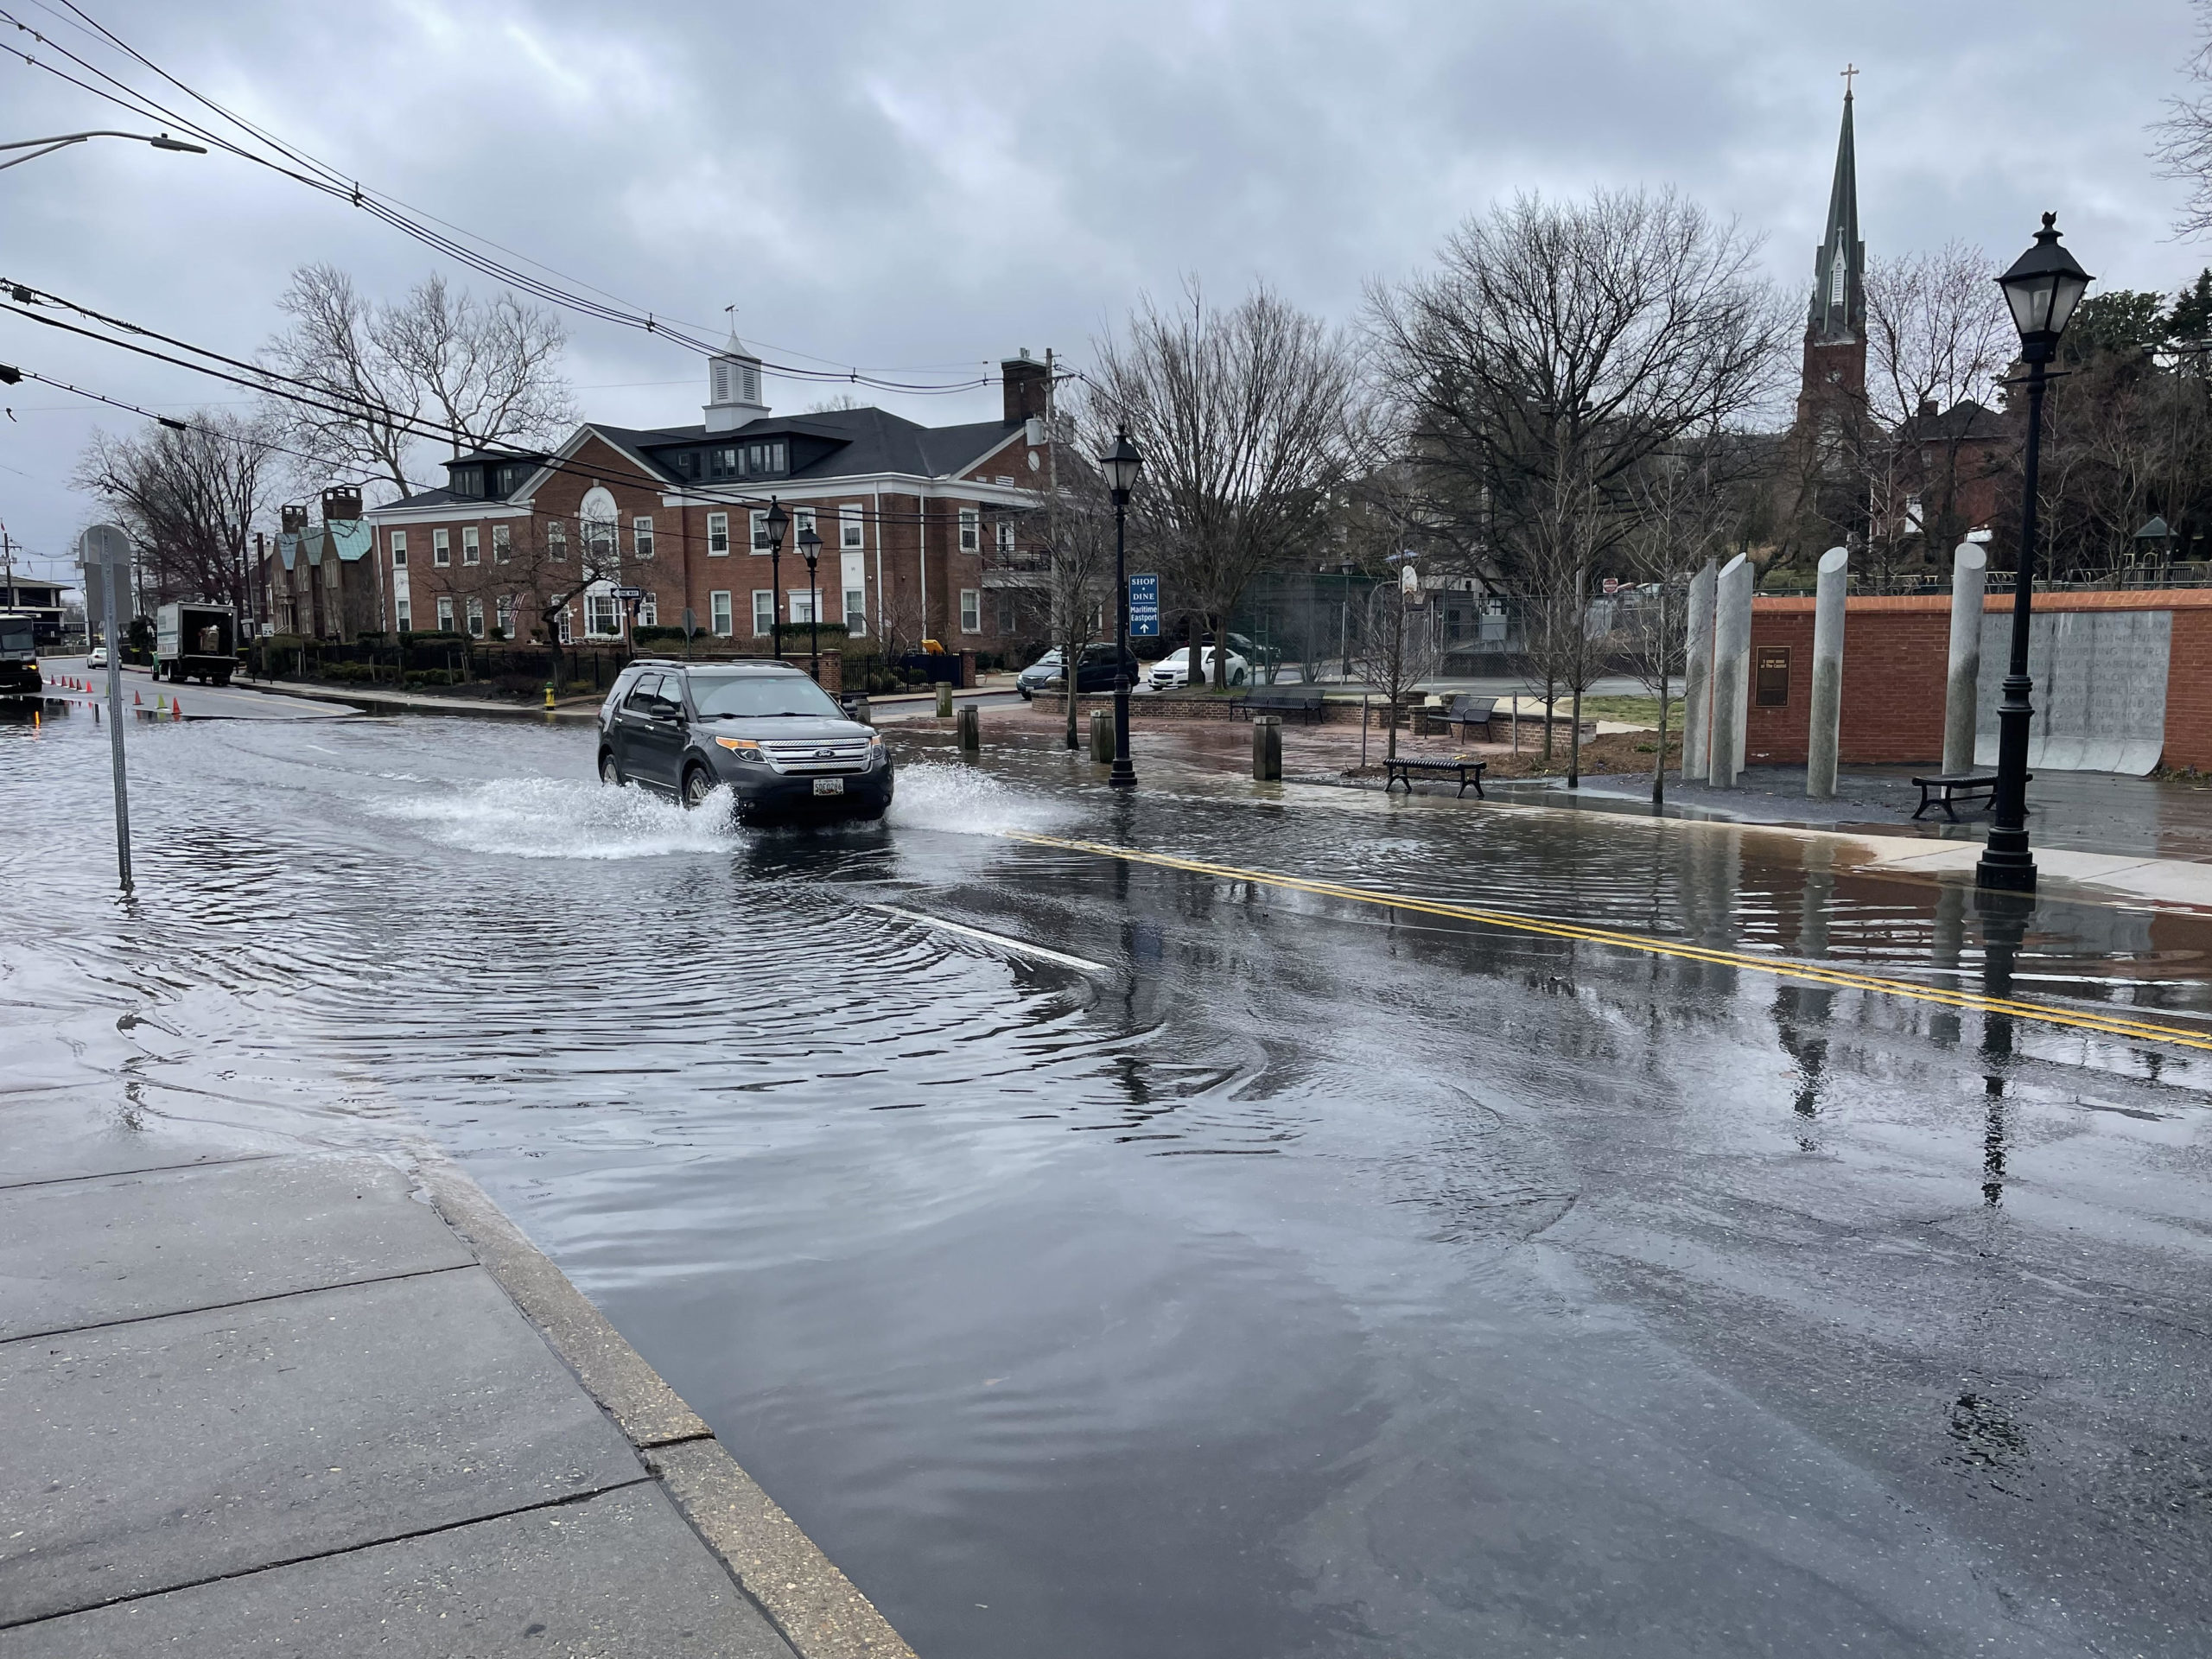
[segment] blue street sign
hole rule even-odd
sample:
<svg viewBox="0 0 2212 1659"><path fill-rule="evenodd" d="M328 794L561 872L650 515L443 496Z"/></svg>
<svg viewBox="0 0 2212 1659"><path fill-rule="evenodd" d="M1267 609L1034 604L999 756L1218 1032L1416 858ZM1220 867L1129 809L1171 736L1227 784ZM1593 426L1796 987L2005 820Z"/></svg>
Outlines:
<svg viewBox="0 0 2212 1659"><path fill-rule="evenodd" d="M1128 576L1129 633L1134 638L1156 638L1160 635L1159 579L1156 574L1142 574Z"/></svg>

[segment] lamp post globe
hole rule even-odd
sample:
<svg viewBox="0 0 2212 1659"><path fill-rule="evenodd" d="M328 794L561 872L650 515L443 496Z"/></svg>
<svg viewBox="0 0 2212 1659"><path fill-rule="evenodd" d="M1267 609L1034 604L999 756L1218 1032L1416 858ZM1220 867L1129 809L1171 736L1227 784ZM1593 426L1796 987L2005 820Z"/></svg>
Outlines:
<svg viewBox="0 0 2212 1659"><path fill-rule="evenodd" d="M2033 710L2028 664L2037 524L2037 490L2042 418L2050 359L2092 278L2061 245L2053 214L2047 213L2031 247L1998 279L2020 336L2028 397L2020 531L2008 667L1999 713L1999 755L1989 836L1975 875L1979 888L2032 893L2037 880L2026 826L2025 790Z"/></svg>
<svg viewBox="0 0 2212 1659"><path fill-rule="evenodd" d="M1109 779L1109 786L1128 787L1137 782L1129 753L1129 679L1128 672L1129 611L1126 558L1126 512L1128 501L1144 465L1144 459L1123 427L1117 431L1115 445L1096 461L1109 487L1115 510L1116 616L1114 703L1113 718L1115 752ZM1079 689L1079 665L1070 663L1065 669L1071 705Z"/></svg>
<svg viewBox="0 0 2212 1659"><path fill-rule="evenodd" d="M772 646L775 660L782 661L780 632L783 598L780 584L780 551L789 523L789 515L778 498L772 496L771 505L765 516L765 536L772 562Z"/></svg>
<svg viewBox="0 0 2212 1659"><path fill-rule="evenodd" d="M809 575L810 605L810 672L818 683L819 678L818 630L819 626L819 593L817 572L822 542L810 521L798 534L798 545L804 559Z"/></svg>

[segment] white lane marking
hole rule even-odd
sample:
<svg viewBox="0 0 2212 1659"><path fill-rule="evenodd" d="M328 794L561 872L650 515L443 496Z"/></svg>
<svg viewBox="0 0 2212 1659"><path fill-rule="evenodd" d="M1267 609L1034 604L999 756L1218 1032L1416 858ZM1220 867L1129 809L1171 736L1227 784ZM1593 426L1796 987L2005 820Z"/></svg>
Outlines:
<svg viewBox="0 0 2212 1659"><path fill-rule="evenodd" d="M1096 972L1109 971L1104 965L987 931L883 904L870 904L864 906L931 929L950 932L986 942L1020 956L1052 961L1084 971Z"/></svg>

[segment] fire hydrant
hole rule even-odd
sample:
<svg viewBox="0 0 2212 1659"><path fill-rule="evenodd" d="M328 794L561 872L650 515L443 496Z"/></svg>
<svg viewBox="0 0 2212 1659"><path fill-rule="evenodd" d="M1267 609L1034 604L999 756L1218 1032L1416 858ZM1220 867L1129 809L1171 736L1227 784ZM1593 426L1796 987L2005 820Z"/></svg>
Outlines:
<svg viewBox="0 0 2212 1659"><path fill-rule="evenodd" d="M555 692L553 684L550 682L545 685L544 698L544 709L550 712L555 710Z"/></svg>

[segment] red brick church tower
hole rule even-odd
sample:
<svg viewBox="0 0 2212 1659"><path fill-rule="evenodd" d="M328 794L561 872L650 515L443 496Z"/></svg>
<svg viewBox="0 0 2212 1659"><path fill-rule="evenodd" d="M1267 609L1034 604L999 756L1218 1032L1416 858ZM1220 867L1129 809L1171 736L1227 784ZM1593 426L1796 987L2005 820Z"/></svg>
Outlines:
<svg viewBox="0 0 2212 1659"><path fill-rule="evenodd" d="M1815 258L1815 280L1805 336L1796 423L1802 430L1821 425L1822 414L1855 419L1865 409L1866 358L1865 248L1859 232L1852 95L1847 70L1847 88L1825 234Z"/></svg>

